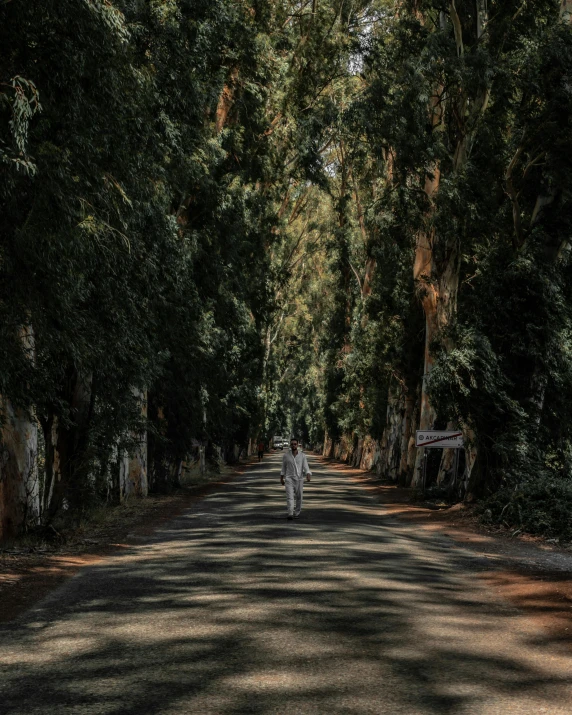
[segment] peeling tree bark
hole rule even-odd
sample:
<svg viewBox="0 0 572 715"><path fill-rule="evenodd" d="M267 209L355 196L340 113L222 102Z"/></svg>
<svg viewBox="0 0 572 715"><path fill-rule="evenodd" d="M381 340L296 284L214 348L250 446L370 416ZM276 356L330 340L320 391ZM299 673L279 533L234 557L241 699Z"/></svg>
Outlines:
<svg viewBox="0 0 572 715"><path fill-rule="evenodd" d="M227 122L229 113L234 103L234 97L235 87L239 72L238 68L236 66L231 73L229 81L224 87L218 102L215 119L215 127L217 135L221 133Z"/></svg>
<svg viewBox="0 0 572 715"><path fill-rule="evenodd" d="M438 306L439 292L433 255L433 246L435 239L435 232L431 228L418 234L417 241L414 266L413 270L417 293L421 300L426 322L425 331L424 368L423 372L419 424L419 429L424 430L432 429L436 418L435 412L430 402L427 387L434 362L432 351L432 344L437 337L438 327ZM425 184L425 191L430 202L438 190L440 178L440 171L439 167L434 167L433 174L427 177ZM417 451L412 484L417 485L421 478L421 469L422 449Z"/></svg>
<svg viewBox="0 0 572 715"><path fill-rule="evenodd" d="M140 497L148 496L148 452L147 433L145 430L135 436L135 448L132 454L124 453L120 461L120 477L119 481L120 491L120 500L124 501L133 496ZM140 402L142 419L146 421L147 417L147 404L148 402L147 391L135 391Z"/></svg>
<svg viewBox="0 0 572 715"><path fill-rule="evenodd" d="M414 278L426 318L426 332L423 383L421 398L420 429L432 429L436 418L427 393L427 386L433 366L432 344L438 336L446 350L454 348L447 334L447 329L455 323L460 274L460 246L458 237L451 238L444 242L436 233L432 225L433 203L438 192L441 176L441 167L435 165L428 174L425 183L425 190L430 206L427 218L427 227L417 238L414 268ZM474 92L471 99L470 88L460 87L455 103L449 108L442 104L442 88L438 88L431 100L429 110L431 126L437 132L449 114L457 135L452 169L453 175L463 172L470 156L481 118L489 105L490 91L488 87ZM458 56L464 56L463 27L454 0L449 5ZM476 448L471 425L461 425L467 442L474 442L466 451L466 467L469 477L476 458ZM488 18L486 0L476 0L476 34L479 41L485 29ZM418 449L413 480L417 485L421 478L421 465L422 451ZM438 243L440 259L436 259L436 247Z"/></svg>
<svg viewBox="0 0 572 715"><path fill-rule="evenodd" d="M14 536L27 526L38 522L40 512L38 466L38 426L34 414L14 406L8 399L0 397L0 540ZM35 347L34 336L31 325L21 330L22 346L29 360L34 363Z"/></svg>
<svg viewBox="0 0 572 715"><path fill-rule="evenodd" d="M38 434L36 421L23 410L15 408L6 400L0 399L0 410L2 414L2 426L0 430L0 540L16 536L26 525L37 523L39 515L39 488L37 459L38 455Z"/></svg>

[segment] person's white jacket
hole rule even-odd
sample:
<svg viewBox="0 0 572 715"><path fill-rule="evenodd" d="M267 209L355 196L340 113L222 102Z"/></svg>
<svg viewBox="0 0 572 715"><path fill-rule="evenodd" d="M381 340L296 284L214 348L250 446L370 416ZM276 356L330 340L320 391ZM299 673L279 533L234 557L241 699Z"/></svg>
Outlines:
<svg viewBox="0 0 572 715"><path fill-rule="evenodd" d="M288 452L284 453L282 461L281 477L298 479L302 479L307 475L312 475L308 465L306 455L301 451L299 449L295 458L290 449Z"/></svg>

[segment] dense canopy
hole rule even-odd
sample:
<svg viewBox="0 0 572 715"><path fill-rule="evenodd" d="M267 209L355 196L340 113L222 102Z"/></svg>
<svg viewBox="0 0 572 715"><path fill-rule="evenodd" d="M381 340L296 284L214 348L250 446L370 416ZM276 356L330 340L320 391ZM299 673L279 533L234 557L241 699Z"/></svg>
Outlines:
<svg viewBox="0 0 572 715"><path fill-rule="evenodd" d="M493 516L530 530L569 535L572 504L572 62L571 0L222 0L0 0L0 537L106 502L176 487L185 464L197 458L235 460L275 434L294 433L308 445L403 484L443 490L452 498L487 498ZM416 429L459 429L466 445L458 460L452 450L433 450L425 463L415 444Z"/></svg>

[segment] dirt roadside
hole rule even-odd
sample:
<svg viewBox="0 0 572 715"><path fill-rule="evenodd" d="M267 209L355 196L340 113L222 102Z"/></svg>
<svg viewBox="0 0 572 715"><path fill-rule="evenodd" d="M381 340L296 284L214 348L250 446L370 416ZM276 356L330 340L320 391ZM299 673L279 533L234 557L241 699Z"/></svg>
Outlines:
<svg viewBox="0 0 572 715"><path fill-rule="evenodd" d="M375 474L350 467L336 461L320 458L328 467L345 473L375 495L389 513L401 520L418 525L422 529L446 535L464 548L489 561L491 567L479 575L495 592L509 601L526 615L550 631L552 639L572 649L572 550L557 545L540 538L526 535L511 536L511 532L497 527L487 527L480 523L473 509L458 505L448 508L440 509L421 503L412 503L410 490L393 485L380 482Z"/></svg>
<svg viewBox="0 0 572 715"><path fill-rule="evenodd" d="M144 499L133 499L127 504L102 510L100 518L92 519L72 533L66 533L63 542L35 542L25 538L8 545L0 546L0 623L8 622L19 616L83 567L97 562L134 544L142 537L150 534L164 523L175 517L204 496L242 474L255 460L248 460L223 474L214 476L206 483L184 488L170 495L148 497Z"/></svg>

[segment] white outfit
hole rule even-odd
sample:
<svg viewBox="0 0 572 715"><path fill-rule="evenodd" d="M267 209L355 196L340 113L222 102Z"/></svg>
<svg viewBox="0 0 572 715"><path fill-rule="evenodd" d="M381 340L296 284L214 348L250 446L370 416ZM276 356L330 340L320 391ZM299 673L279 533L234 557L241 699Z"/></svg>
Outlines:
<svg viewBox="0 0 572 715"><path fill-rule="evenodd" d="M281 475L285 480L285 484L287 500L287 511L289 516L293 515L298 516L302 509L304 477L311 474L305 454L298 449L297 456L294 456L290 450L283 455Z"/></svg>

